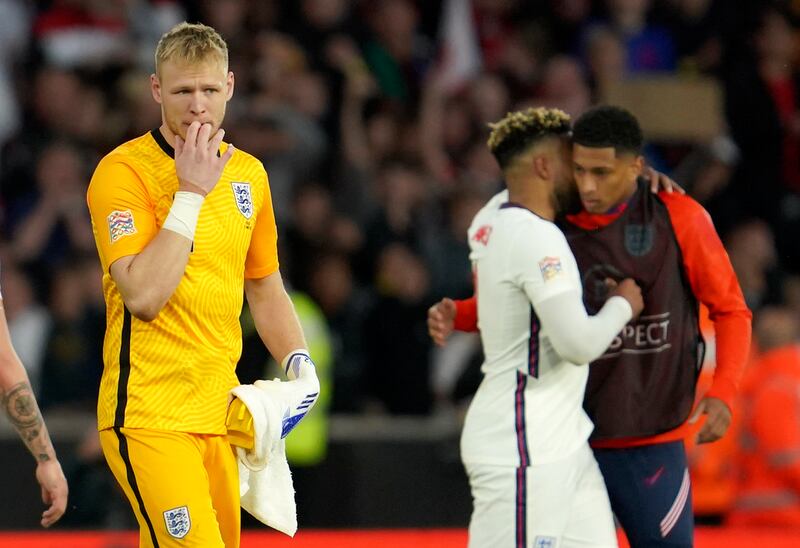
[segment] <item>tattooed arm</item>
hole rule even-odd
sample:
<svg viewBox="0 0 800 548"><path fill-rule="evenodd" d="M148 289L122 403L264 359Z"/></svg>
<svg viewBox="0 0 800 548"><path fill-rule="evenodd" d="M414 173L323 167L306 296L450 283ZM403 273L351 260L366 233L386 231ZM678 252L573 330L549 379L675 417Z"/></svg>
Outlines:
<svg viewBox="0 0 800 548"><path fill-rule="evenodd" d="M49 506L43 513L41 523L44 527L48 527L57 521L63 514L66 508L68 489L66 481L30 385L27 374L12 345L4 312L0 299L0 406L5 414L37 461L36 478L42 489L42 501Z"/></svg>
<svg viewBox="0 0 800 548"><path fill-rule="evenodd" d="M0 398L4 412L34 457L38 462L46 462L55 458L54 450L27 378L8 387L0 386Z"/></svg>

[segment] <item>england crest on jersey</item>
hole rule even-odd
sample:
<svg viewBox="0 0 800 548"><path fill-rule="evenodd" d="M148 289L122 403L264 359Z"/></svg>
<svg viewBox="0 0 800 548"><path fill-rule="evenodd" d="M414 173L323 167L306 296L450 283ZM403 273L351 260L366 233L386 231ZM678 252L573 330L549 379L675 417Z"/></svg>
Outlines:
<svg viewBox="0 0 800 548"><path fill-rule="evenodd" d="M253 213L253 206L250 183L246 182L231 182L236 204L240 212L245 218L250 219Z"/></svg>
<svg viewBox="0 0 800 548"><path fill-rule="evenodd" d="M163 513L167 530L172 537L179 539L183 539L188 533L191 527L191 522L189 512L187 506L183 506L168 510Z"/></svg>
<svg viewBox="0 0 800 548"><path fill-rule="evenodd" d="M655 238L655 230L653 224L638 225L640 224L630 224L625 226L624 235L624 241L626 250L632 255L638 257L644 256L652 250Z"/></svg>

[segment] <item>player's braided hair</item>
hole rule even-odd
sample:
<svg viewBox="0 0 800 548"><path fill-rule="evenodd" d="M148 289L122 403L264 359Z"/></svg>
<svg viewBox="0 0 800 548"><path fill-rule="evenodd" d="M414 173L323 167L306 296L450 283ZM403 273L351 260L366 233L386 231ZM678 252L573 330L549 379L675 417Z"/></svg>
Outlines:
<svg viewBox="0 0 800 548"><path fill-rule="evenodd" d="M508 166L515 156L525 151L536 142L546 137L566 135L570 133L570 116L561 110L553 108L536 107L509 113L498 122L489 124L491 131L487 144L503 170Z"/></svg>
<svg viewBox="0 0 800 548"><path fill-rule="evenodd" d="M628 111L622 108L614 106L601 106L589 110L577 119L573 128L573 143L592 148L614 148L616 153L631 153L637 155L641 153L643 142L642 130L636 118Z"/></svg>

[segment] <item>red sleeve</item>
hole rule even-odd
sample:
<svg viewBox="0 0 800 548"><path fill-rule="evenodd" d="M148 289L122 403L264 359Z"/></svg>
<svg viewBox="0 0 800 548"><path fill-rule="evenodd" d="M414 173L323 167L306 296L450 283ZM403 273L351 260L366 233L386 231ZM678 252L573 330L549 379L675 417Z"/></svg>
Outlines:
<svg viewBox="0 0 800 548"><path fill-rule="evenodd" d="M454 321L454 329L461 331L474 332L478 331L477 320L477 300L474 295L467 299L455 301L456 307L456 315Z"/></svg>
<svg viewBox="0 0 800 548"><path fill-rule="evenodd" d="M667 206L677 241L682 253L684 269L693 292L697 299L707 307L715 330L716 352L716 365L712 386L706 395L721 399L732 409L749 353L751 334L751 313L745 303L742 292L732 266L709 215L702 206L690 197L676 193L661 192L659 196Z"/></svg>

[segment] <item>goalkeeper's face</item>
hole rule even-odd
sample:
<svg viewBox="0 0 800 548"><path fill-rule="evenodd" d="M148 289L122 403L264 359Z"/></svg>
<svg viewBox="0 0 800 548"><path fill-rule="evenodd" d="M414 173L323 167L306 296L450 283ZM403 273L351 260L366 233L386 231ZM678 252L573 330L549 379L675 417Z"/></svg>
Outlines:
<svg viewBox="0 0 800 548"><path fill-rule="evenodd" d="M212 136L223 122L227 102L232 97L234 86L234 76L222 63L215 59L206 59L196 63L183 62L179 60L167 60L159 66L158 74L151 75L151 86L154 99L161 105L163 121L173 134L180 135L184 140L189 125L195 121L212 124Z"/></svg>

